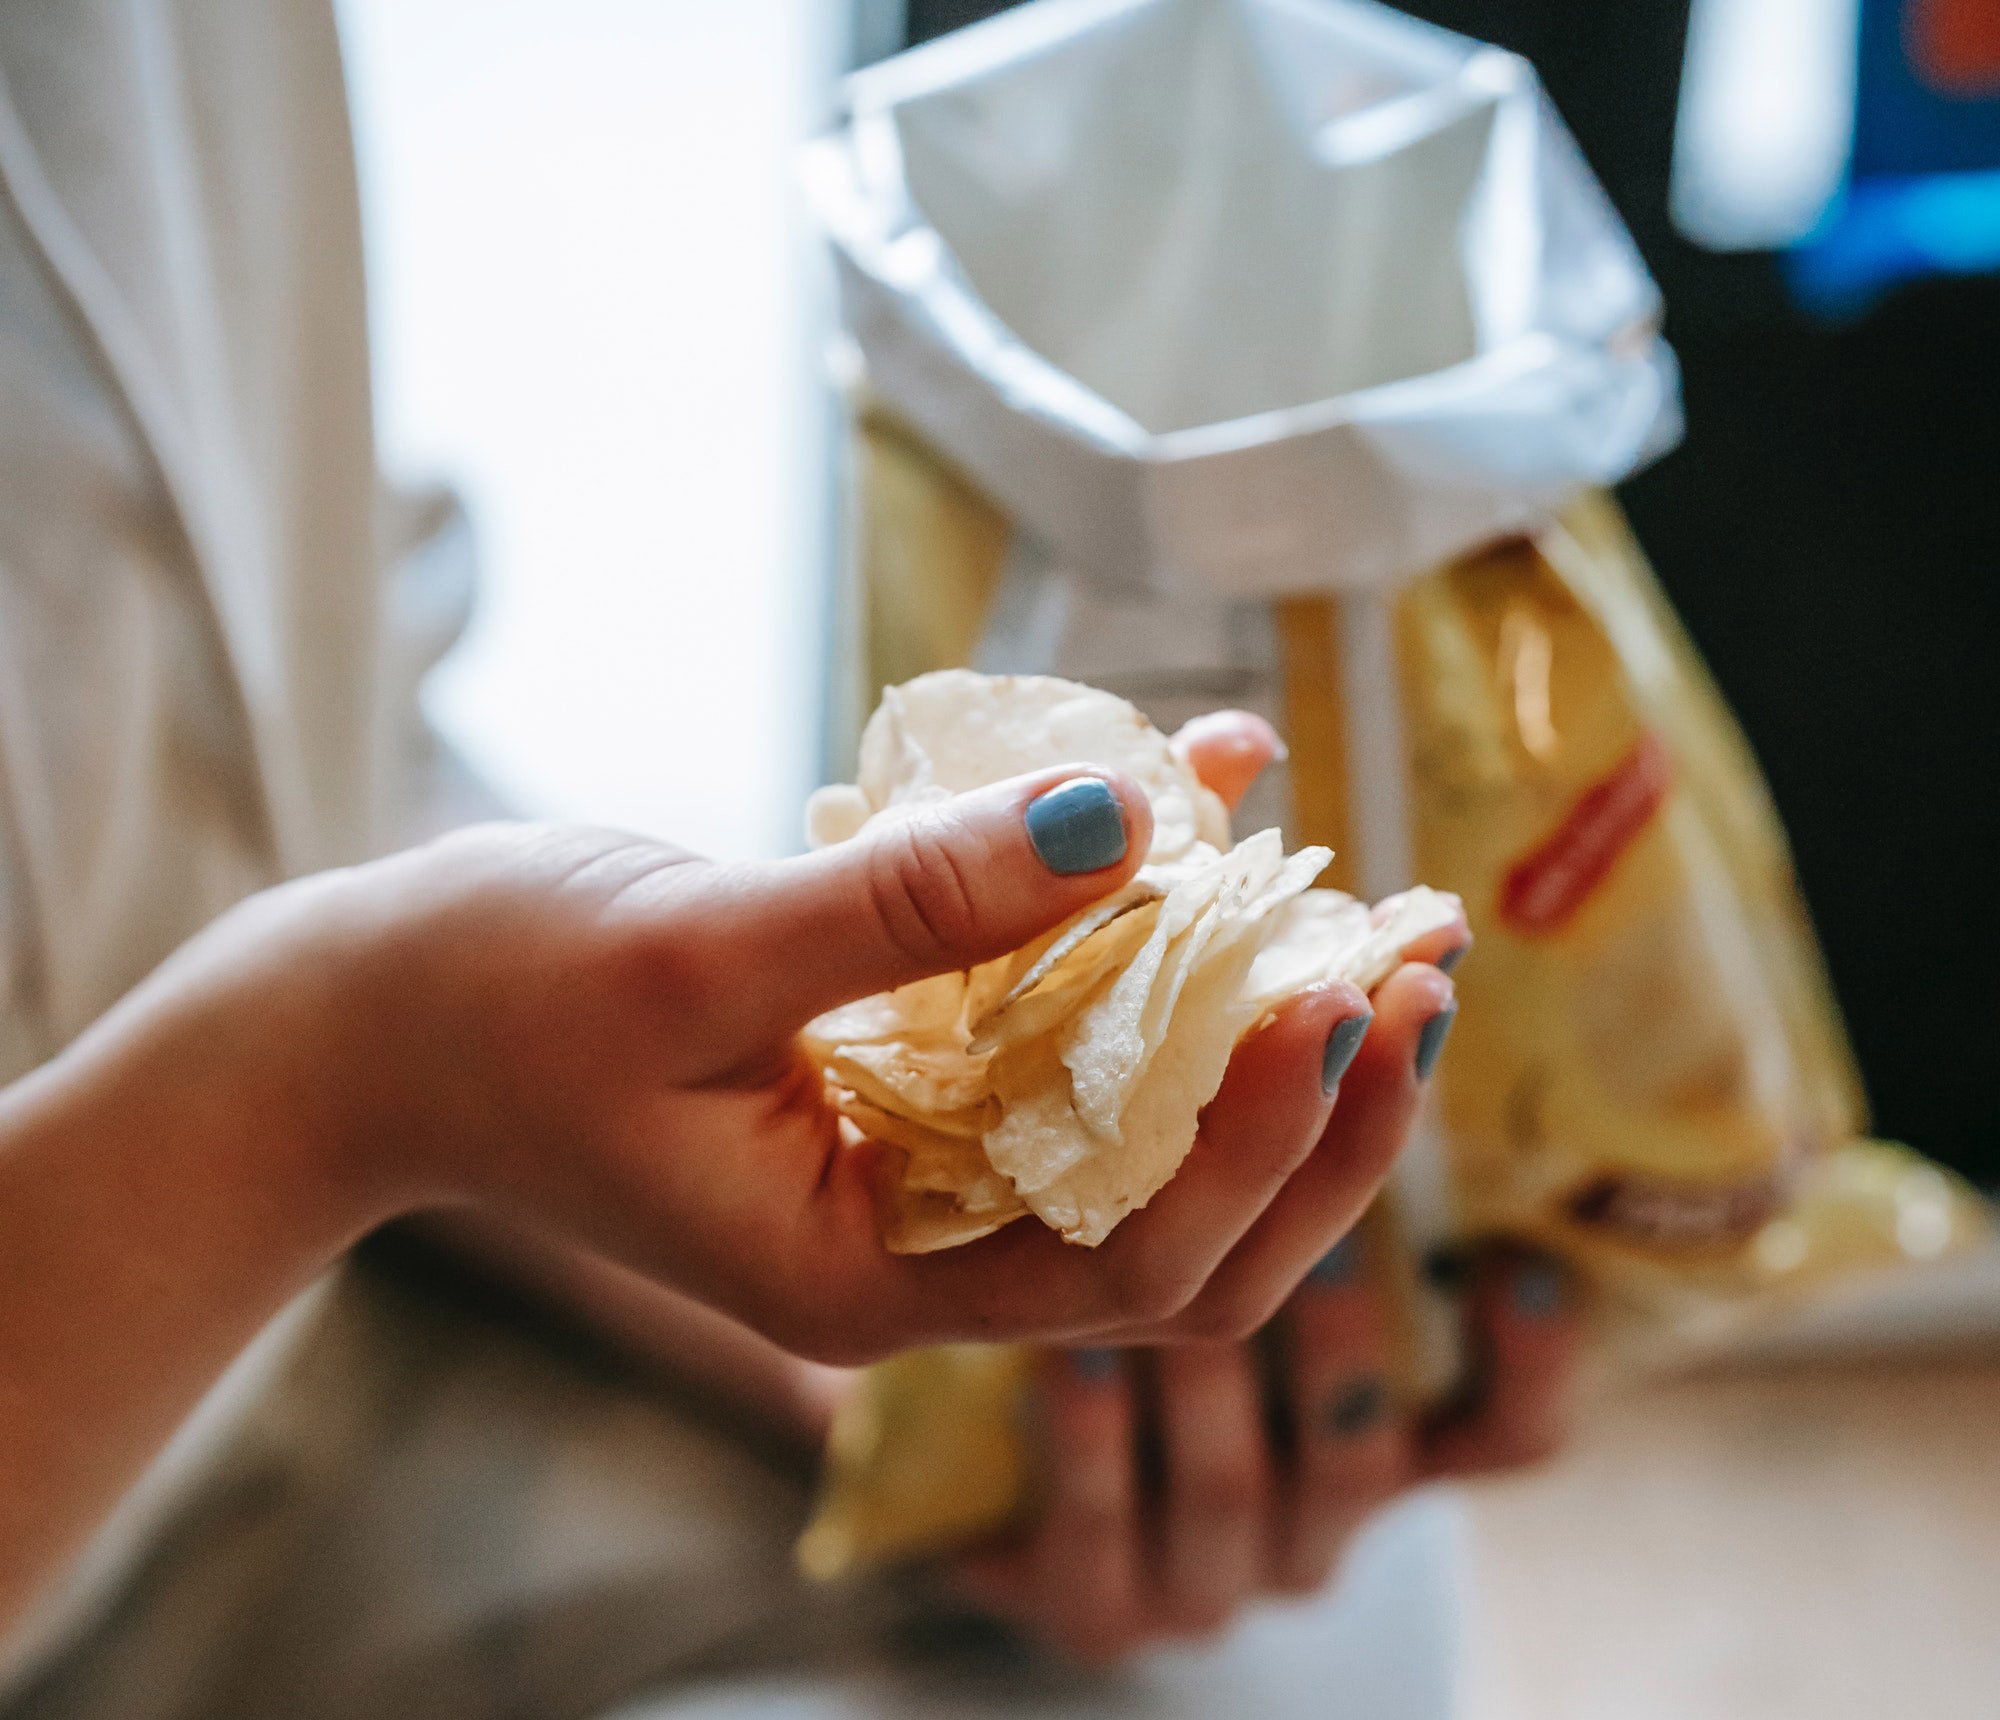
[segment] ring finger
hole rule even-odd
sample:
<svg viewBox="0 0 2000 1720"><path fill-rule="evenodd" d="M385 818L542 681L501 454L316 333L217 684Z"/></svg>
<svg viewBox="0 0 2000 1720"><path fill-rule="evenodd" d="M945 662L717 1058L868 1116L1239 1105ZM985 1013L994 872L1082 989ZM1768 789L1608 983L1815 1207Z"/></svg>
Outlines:
<svg viewBox="0 0 2000 1720"><path fill-rule="evenodd" d="M1409 1463L1407 1432L1396 1412L1390 1377L1391 1341L1385 1310L1365 1271L1365 1234L1353 1231L1309 1273L1277 1322L1278 1379L1289 1454L1284 1490L1283 1531L1272 1548L1272 1583L1292 1593L1311 1593L1328 1581L1354 1531L1404 1482Z"/></svg>

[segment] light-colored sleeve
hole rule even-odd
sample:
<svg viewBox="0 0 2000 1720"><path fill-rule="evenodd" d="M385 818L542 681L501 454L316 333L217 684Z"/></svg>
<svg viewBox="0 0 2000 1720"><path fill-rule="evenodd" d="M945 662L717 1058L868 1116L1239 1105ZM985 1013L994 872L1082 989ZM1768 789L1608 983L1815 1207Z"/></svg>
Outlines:
<svg viewBox="0 0 2000 1720"><path fill-rule="evenodd" d="M472 822L511 816L513 809L433 727L422 704L422 682L465 631L475 608L478 577L477 534L460 498L448 486L400 487L384 479L379 491L378 530L384 557L385 645L382 660L382 689L392 778L386 832L389 846L402 846Z"/></svg>

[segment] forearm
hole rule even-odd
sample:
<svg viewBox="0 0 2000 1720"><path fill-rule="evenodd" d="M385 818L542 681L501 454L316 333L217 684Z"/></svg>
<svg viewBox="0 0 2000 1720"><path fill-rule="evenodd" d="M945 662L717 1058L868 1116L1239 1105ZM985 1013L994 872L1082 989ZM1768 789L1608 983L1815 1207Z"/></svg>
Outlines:
<svg viewBox="0 0 2000 1720"><path fill-rule="evenodd" d="M128 1007L49 1065L0 1093L0 1631L21 1612L142 1472L201 1396L266 1321L381 1216L313 1134L309 1106L282 1081L245 1078L252 1059L208 1033L167 1030L141 1007Z"/></svg>
<svg viewBox="0 0 2000 1720"><path fill-rule="evenodd" d="M791 1355L739 1323L667 1287L548 1234L532 1232L468 1208L426 1215L418 1222L426 1239L538 1300L644 1366L694 1390L760 1429L804 1450L817 1452L847 1374Z"/></svg>

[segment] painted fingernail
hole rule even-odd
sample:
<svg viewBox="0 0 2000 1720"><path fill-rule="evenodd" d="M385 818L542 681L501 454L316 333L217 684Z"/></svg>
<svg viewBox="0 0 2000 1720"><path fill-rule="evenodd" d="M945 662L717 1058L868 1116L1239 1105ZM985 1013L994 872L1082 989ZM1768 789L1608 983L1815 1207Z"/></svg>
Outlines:
<svg viewBox="0 0 2000 1720"><path fill-rule="evenodd" d="M1429 1077L1442 1051L1457 1013L1455 1001L1429 1019L1420 1030L1414 1058L1415 1071L1418 1079L1423 1080Z"/></svg>
<svg viewBox="0 0 2000 1720"><path fill-rule="evenodd" d="M1346 1016L1333 1028L1326 1042L1323 1056L1322 1079L1323 1090L1330 1096L1336 1092L1341 1079L1357 1055L1372 1022L1372 1014Z"/></svg>
<svg viewBox="0 0 2000 1720"><path fill-rule="evenodd" d="M1315 1286L1328 1287L1350 1284L1359 1278L1363 1262L1362 1240L1358 1232L1350 1231L1314 1264L1308 1273L1307 1281Z"/></svg>
<svg viewBox="0 0 2000 1720"><path fill-rule="evenodd" d="M1099 870L1118 863L1126 854L1127 840L1122 809L1109 784L1096 777L1077 777L1047 791L1028 804L1024 816L1030 840L1042 862L1059 875L1075 875Z"/></svg>
<svg viewBox="0 0 2000 1720"><path fill-rule="evenodd" d="M1462 943L1442 953L1433 964L1442 972L1449 975L1455 971L1470 947L1468 944Z"/></svg>
<svg viewBox="0 0 2000 1720"><path fill-rule="evenodd" d="M1088 1384L1106 1384L1117 1377L1121 1367L1121 1354L1116 1348L1086 1348L1071 1349L1069 1356L1071 1367L1078 1379Z"/></svg>
<svg viewBox="0 0 2000 1720"><path fill-rule="evenodd" d="M1357 1378L1340 1387L1325 1403L1322 1418L1323 1431L1330 1436L1342 1439L1354 1439L1378 1426L1387 1414L1389 1399L1385 1382L1380 1377L1371 1375Z"/></svg>
<svg viewBox="0 0 2000 1720"><path fill-rule="evenodd" d="M1446 1294L1460 1292L1467 1284L1470 1274L1470 1262L1463 1249L1450 1245L1442 1245L1429 1249L1422 1262L1423 1278L1435 1289Z"/></svg>
<svg viewBox="0 0 2000 1720"><path fill-rule="evenodd" d="M1529 1259L1515 1269L1510 1286L1510 1297L1516 1312L1529 1319L1549 1319L1561 1311L1567 1299L1567 1286L1561 1269L1553 1262L1542 1259Z"/></svg>

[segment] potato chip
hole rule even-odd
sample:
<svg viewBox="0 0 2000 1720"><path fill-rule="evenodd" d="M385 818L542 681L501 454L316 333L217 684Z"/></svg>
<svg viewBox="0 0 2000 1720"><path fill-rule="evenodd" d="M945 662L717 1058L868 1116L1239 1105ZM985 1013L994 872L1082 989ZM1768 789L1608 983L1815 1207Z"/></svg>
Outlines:
<svg viewBox="0 0 2000 1720"><path fill-rule="evenodd" d="M1335 890L1307 890L1280 907L1245 984L1246 1001L1254 1010L1252 1021L1313 985L1343 980L1367 992L1386 979L1405 958L1405 952L1425 938L1458 922L1461 911L1458 897L1420 886L1383 900L1375 909Z"/></svg>
<svg viewBox="0 0 2000 1720"><path fill-rule="evenodd" d="M808 805L808 835L818 846L852 836L870 818L900 806L928 804L1026 772L1068 762L1120 769L1138 780L1152 807L1156 826L1148 859L1171 859L1200 838L1222 848L1229 841L1227 813L1158 731L1129 703L1108 693L1050 676L986 676L964 670L945 670L888 689L863 733L857 784L821 790Z"/></svg>
<svg viewBox="0 0 2000 1720"><path fill-rule="evenodd" d="M1117 767L1138 779L1152 800L1156 833L1145 863L1128 883L1007 957L827 1011L801 1036L852 1130L884 1143L875 1192L886 1247L905 1254L961 1245L1031 1212L1072 1242L1093 1246L1167 1184L1194 1144L1200 1111L1218 1090L1237 1039L1261 1017L1308 986L1341 977L1368 986L1386 975L1408 944L1456 917L1454 900L1418 889L1374 912L1336 892L1308 889L1331 855L1320 847L1287 857L1276 829L1231 846L1222 809L1165 739L1124 700L1067 681L950 671L890 689L866 729L858 784L821 792L808 814L814 841L847 839L869 825L995 780L1067 761Z"/></svg>
<svg viewBox="0 0 2000 1720"><path fill-rule="evenodd" d="M1107 903L1117 911L1097 916L1094 924L1076 923L1076 935L1067 935L1035 961L983 1019L977 1022L969 1047L974 1053L995 1051L1054 1030L1076 1009L1082 997L1115 970L1123 969L1154 930L1162 897L1158 893Z"/></svg>
<svg viewBox="0 0 2000 1720"><path fill-rule="evenodd" d="M990 1094L985 1055L976 1055L951 1042L905 1038L876 1043L843 1043L824 1060L828 1076L858 1094L864 1100L901 1116L922 1119L941 1132L979 1137L992 1120L986 1116Z"/></svg>
<svg viewBox="0 0 2000 1720"><path fill-rule="evenodd" d="M809 1050L822 1058L843 1044L878 1043L902 1037L944 1038L952 1033L962 1014L971 976L954 972L918 981L891 992L868 996L827 1012L808 1024L803 1035Z"/></svg>

